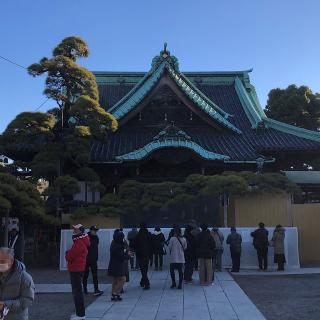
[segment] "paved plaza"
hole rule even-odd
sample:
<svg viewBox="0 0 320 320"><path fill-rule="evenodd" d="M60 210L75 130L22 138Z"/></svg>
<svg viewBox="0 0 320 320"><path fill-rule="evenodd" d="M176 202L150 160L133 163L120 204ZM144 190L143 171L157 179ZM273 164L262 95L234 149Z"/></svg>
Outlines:
<svg viewBox="0 0 320 320"><path fill-rule="evenodd" d="M110 284L105 294L92 303L87 309L87 319L92 320L181 320L191 320L195 319L200 320L234 320L238 319L249 320L260 320L265 319L261 313L227 272L217 273L214 285L207 287L199 286L198 283L190 285L185 285L183 290L170 289L171 280L167 271L150 273L151 281L151 290L147 291L143 291L139 286L140 279L138 272L133 273L132 279L126 286L122 302L110 302Z"/></svg>
<svg viewBox="0 0 320 320"><path fill-rule="evenodd" d="M119 319L135 319L139 318L143 320L154 319L256 319L264 319L260 312L256 309L255 304L263 314L265 318L269 320L273 319L296 320L304 319L306 314L309 320L318 320L320 312L318 305L318 293L320 289L320 268L287 268L285 272L278 272L271 270L263 273L253 269L245 269L234 275L236 283L228 272L217 273L215 285L211 287L201 287L197 284L185 286L184 291L174 290L169 289L170 283L169 275L165 272L149 272L152 280L152 290L144 291L139 288L139 272L130 272L131 281L126 286L126 290L123 301L118 303L110 303L110 280L105 275L105 271L100 270L99 277L101 281L100 288L106 292L101 298L95 298L91 295L86 296L85 300L88 307L87 312L88 320ZM52 270L48 272L32 272L37 274L36 281L37 298L31 309L31 319L42 320L45 314L49 320L57 319L46 314L46 309L54 310L55 314L59 314L61 319L68 319L73 310L73 305L68 273L56 271L53 276ZM93 293L93 287L89 284L89 291ZM193 276L196 280L198 275Z"/></svg>

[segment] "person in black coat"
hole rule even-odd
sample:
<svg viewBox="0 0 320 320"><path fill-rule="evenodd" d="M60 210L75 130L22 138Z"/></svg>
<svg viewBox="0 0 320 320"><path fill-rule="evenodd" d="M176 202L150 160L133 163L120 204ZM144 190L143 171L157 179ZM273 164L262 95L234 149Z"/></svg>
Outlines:
<svg viewBox="0 0 320 320"><path fill-rule="evenodd" d="M197 242L197 256L199 260L199 276L201 285L210 285L213 281L213 276L214 276L212 263L212 259L214 256L215 242L208 229L208 226L205 224L200 225L201 231L198 235L196 240Z"/></svg>
<svg viewBox="0 0 320 320"><path fill-rule="evenodd" d="M127 239L129 243L129 247L131 252L133 253L129 260L130 262L131 270L138 270L139 268L137 259L135 259L134 254L134 244L135 238L138 233L138 231L136 227L133 227L131 231L128 232Z"/></svg>
<svg viewBox="0 0 320 320"><path fill-rule="evenodd" d="M155 266L155 271L162 270L163 265L164 245L165 241L165 237L163 233L161 231L160 227L156 227L154 231L153 238L153 250Z"/></svg>
<svg viewBox="0 0 320 320"><path fill-rule="evenodd" d="M230 247L230 251L232 262L232 268L231 272L236 272L237 274L240 270L241 258L242 241L242 237L240 233L238 233L235 227L231 227L230 232L230 233L227 238L226 242Z"/></svg>
<svg viewBox="0 0 320 320"><path fill-rule="evenodd" d="M185 230L184 236L187 242L187 248L184 253L185 255L185 265L184 276L184 280L187 284L193 281L192 277L196 262L197 258L197 253L196 240L192 233L193 227L189 225L188 225Z"/></svg>
<svg viewBox="0 0 320 320"><path fill-rule="evenodd" d="M269 233L265 228L265 226L263 222L259 223L259 228L250 234L253 238L253 245L257 252L259 267L260 270L267 270L268 266L268 247L269 243L268 238Z"/></svg>
<svg viewBox="0 0 320 320"><path fill-rule="evenodd" d="M112 290L111 295L112 293L111 300L114 301L118 301L122 300L121 296L121 292L123 292L123 287L126 280L126 271L128 263L129 257L129 252L125 249L124 238L124 234L120 231L116 231L113 236L113 240L110 246L110 257L108 269L108 275L112 277Z"/></svg>
<svg viewBox="0 0 320 320"><path fill-rule="evenodd" d="M94 296L99 296L103 294L103 291L99 290L98 281L98 266L97 268L98 255L99 237L97 236L97 232L99 229L95 226L91 226L89 231L88 234L90 241L90 246L88 250L88 253L86 262L86 266L83 278L83 289L85 294L88 294L87 286L87 282L89 274L89 269L91 269L94 287Z"/></svg>
<svg viewBox="0 0 320 320"><path fill-rule="evenodd" d="M150 258L152 255L153 244L152 243L152 236L150 232L149 232L145 223L141 223L140 225L140 229L135 239L134 243L134 247L140 268L142 278L141 276L140 286L145 290L151 289L150 288L150 283L148 277L148 265Z"/></svg>

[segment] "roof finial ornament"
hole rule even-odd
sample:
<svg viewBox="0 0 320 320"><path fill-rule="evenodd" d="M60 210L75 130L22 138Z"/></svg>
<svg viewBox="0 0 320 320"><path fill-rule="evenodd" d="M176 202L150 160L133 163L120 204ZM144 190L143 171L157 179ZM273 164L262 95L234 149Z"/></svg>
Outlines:
<svg viewBox="0 0 320 320"><path fill-rule="evenodd" d="M170 53L167 49L167 42L164 42L164 48L161 52L160 55L164 58L168 58L166 57L170 56Z"/></svg>
<svg viewBox="0 0 320 320"><path fill-rule="evenodd" d="M160 66L164 62L169 64L175 71L179 71L179 67L178 60L175 56L172 55L171 57L170 52L167 48L167 42L164 42L163 48L160 52L160 54L154 57L152 61L152 69L154 70Z"/></svg>

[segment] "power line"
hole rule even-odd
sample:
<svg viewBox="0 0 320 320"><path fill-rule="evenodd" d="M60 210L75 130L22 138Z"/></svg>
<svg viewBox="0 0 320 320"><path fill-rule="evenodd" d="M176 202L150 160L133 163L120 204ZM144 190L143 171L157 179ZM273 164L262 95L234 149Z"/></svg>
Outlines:
<svg viewBox="0 0 320 320"><path fill-rule="evenodd" d="M51 99L49 98L48 98L40 104L35 110L36 111L37 111L49 100Z"/></svg>
<svg viewBox="0 0 320 320"><path fill-rule="evenodd" d="M28 69L27 68L11 60L0 55L0 58L12 64L24 69Z"/></svg>
<svg viewBox="0 0 320 320"><path fill-rule="evenodd" d="M12 64L24 69L28 69L27 68L7 58L0 55L0 58ZM48 98L40 104L35 110L36 111L37 111L49 100L51 99Z"/></svg>

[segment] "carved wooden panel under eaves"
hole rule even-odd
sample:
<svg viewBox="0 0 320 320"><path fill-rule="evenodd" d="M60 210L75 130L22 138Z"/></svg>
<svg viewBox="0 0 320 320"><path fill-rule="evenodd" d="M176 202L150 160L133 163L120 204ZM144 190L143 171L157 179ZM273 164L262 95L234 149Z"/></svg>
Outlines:
<svg viewBox="0 0 320 320"><path fill-rule="evenodd" d="M163 86L154 94L149 98L150 102L124 126L126 127L139 126L147 127L150 126L157 126L162 127L173 122L178 126L182 127L199 126L208 127L207 123L193 112L190 108L186 106L168 86Z"/></svg>

